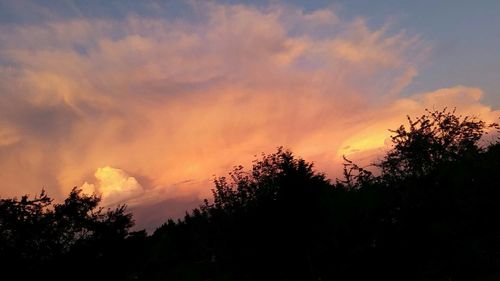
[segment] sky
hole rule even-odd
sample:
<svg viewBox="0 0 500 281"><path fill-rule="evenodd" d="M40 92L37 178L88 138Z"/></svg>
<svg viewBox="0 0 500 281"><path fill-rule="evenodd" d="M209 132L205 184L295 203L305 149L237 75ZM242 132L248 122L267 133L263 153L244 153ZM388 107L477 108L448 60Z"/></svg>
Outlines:
<svg viewBox="0 0 500 281"><path fill-rule="evenodd" d="M61 200L75 185L86 192L100 194L106 207L126 202L134 212L138 226L151 228L170 217L178 217L210 195L214 176L224 176L236 165L251 166L251 161L263 152L272 153L282 145L310 162L333 179L340 175L342 155L366 164L376 160L390 146L388 129L395 128L405 121L405 115L419 116L427 109L456 108L458 113L477 116L486 121L499 121L500 108L500 1L371 1L367 0L309 1L8 1L0 1L0 197L35 194L43 187L56 199Z"/></svg>

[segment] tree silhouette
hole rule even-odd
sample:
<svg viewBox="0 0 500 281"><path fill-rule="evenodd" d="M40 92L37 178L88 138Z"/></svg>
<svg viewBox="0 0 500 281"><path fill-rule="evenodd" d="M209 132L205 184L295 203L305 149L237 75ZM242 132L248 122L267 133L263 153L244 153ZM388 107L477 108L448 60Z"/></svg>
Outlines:
<svg viewBox="0 0 500 281"><path fill-rule="evenodd" d="M383 160L375 165L380 171L377 175L345 158L344 178L330 184L324 175L313 170L313 164L297 158L289 151L280 147L277 152L255 161L250 171L238 166L227 177L219 177L214 181L213 198L177 222L171 220L156 230L151 241L154 255L144 272L146 280L361 280L377 278L385 280L494 280L500 276L500 225L498 221L500 194L498 189L499 175L495 171L500 165L499 144L481 145L481 139L488 129L497 126L474 118L457 116L455 111L430 111L414 120L409 117L410 126L396 129L392 138L394 145Z"/></svg>
<svg viewBox="0 0 500 281"><path fill-rule="evenodd" d="M22 271L24 279L38 279L48 273L58 280L287 280L366 280L370 279L423 281L468 280L500 280L500 172L500 143L483 144L482 139L489 129L499 128L475 118L456 116L455 111L429 111L416 119L408 118L409 127L399 126L392 138L394 146L376 166L380 172L373 172L347 159L344 164L344 178L332 183L309 162L297 157L290 151L280 147L273 154L263 154L249 170L237 165L228 176L214 179L213 197L178 220L169 219L149 237L145 231L129 232L132 221L124 206L106 210L98 207L100 198L83 194L75 188L63 203L56 204L43 192L32 200L28 197L0 200L0 264L6 267L2 274L9 280L19 277Z"/></svg>
<svg viewBox="0 0 500 281"><path fill-rule="evenodd" d="M15 198L9 199L0 199L0 263L7 268L6 272L15 276L21 269L25 277L33 277L46 269L62 267L52 274L52 278L59 276L63 277L63 273L80 267L84 257L100 257L106 259L105 255L109 255L110 250L115 250L116 243L124 240L128 233L128 229L133 225L131 214L125 212L125 206L119 206L115 209L104 209L98 206L101 199L95 195L90 196L83 194L80 189L73 188L68 197L61 204L52 204L53 200L42 190L40 195L31 199L26 195L19 200ZM75 279L83 278L86 274L71 277Z"/></svg>
<svg viewBox="0 0 500 281"><path fill-rule="evenodd" d="M396 134L390 137L394 146L386 155L383 161L376 164L381 168L383 173L392 177L415 176L421 176L426 174L442 163L453 161L479 153L482 149L479 142L485 133L485 130L491 128L498 128L498 124L494 123L488 124L474 117L467 116L463 117L455 114L455 109L450 111L445 108L443 110L425 111L428 113L414 119L407 116L408 122L408 129L403 124L395 130L389 130Z"/></svg>

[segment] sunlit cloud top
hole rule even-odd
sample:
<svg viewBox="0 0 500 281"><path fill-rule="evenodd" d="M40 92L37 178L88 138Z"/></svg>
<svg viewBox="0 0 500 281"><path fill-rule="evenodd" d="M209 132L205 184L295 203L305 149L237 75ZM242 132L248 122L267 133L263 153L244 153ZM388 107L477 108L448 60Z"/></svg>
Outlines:
<svg viewBox="0 0 500 281"><path fill-rule="evenodd" d="M434 44L417 33L404 30L391 21L373 27L365 16L342 17L333 5L314 9L279 2L269 5L228 4L200 1L186 1L170 6L151 2L137 10L117 10L119 15L89 17L90 12L76 5L70 16L52 11L31 2L9 5L12 12L22 13L21 6L37 16L31 21L10 21L0 27L0 176L3 182L1 195L17 195L28 192L33 193L43 186L59 195L76 186L102 195L106 204L128 202L133 206L143 206L177 198L195 198L209 196L213 174L222 175L236 164L249 164L253 156L262 152L272 152L275 147L284 145L315 164L333 178L337 174L343 154L360 159L372 159L387 146L388 129L399 125L407 114L421 114L425 108L457 107L459 112L478 115L485 120L494 120L500 114L481 100L486 93L477 85L446 85L431 91L408 94L407 90L433 55Z"/></svg>

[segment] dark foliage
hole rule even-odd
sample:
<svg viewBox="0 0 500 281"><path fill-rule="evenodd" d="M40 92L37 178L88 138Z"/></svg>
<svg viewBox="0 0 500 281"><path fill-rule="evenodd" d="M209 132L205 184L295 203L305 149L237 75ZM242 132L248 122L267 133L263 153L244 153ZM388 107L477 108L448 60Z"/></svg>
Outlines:
<svg viewBox="0 0 500 281"><path fill-rule="evenodd" d="M87 280L95 274L92 269L97 266L121 265L118 254L128 234L128 230L133 224L130 214L125 212L125 206L119 206L115 209L105 209L98 207L101 198L82 194L81 190L74 188L62 204L52 204L53 202L43 190L39 196L32 199L27 196L17 199L0 199L0 262L4 276L12 279L25 280L39 278L43 275L48 276L53 280ZM112 272L109 270L99 270L101 277Z"/></svg>
<svg viewBox="0 0 500 281"><path fill-rule="evenodd" d="M396 134L391 137L395 148L389 151L382 162L376 164L381 168L384 175L393 178L404 178L410 176L422 176L436 169L439 165L459 160L476 154L483 151L479 142L485 133L485 129L495 128L498 129L498 124L495 123L489 124L470 116L463 117L455 115L455 110L449 112L446 108L441 111L430 111L414 120L408 116L408 130L403 124L397 130L390 130Z"/></svg>
<svg viewBox="0 0 500 281"><path fill-rule="evenodd" d="M0 202L0 223L2 264L22 263L33 272L40 274L52 266L68 275L68 279L78 277L95 275L90 279L133 280L423 280L500 280L500 143L482 145L481 140L488 128L498 128L497 124L488 124L474 118L456 116L454 111L430 111L415 120L409 118L409 127L400 126L392 138L394 145L383 160L374 164L380 172L374 173L345 159L344 178L332 183L321 173L315 171L312 163L296 157L289 151L282 148L255 161L250 171L238 166L227 176L214 179L213 200L205 200L203 204L177 221L169 220L148 237L145 232L127 233L132 220L123 207L107 212L97 208L98 198L83 196L75 189L63 204L51 206L52 201L43 193L37 198L5 199Z"/></svg>

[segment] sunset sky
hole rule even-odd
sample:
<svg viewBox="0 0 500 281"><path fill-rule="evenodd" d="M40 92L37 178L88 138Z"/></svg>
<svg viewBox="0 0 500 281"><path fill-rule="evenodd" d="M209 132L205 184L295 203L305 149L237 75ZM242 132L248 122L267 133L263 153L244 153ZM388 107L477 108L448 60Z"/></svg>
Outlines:
<svg viewBox="0 0 500 281"><path fill-rule="evenodd" d="M59 201L75 186L100 194L106 206L127 202L136 215L138 225L148 227L169 216L178 216L210 194L212 177L225 175L235 165L250 166L253 159L262 152L271 153L280 145L289 148L296 154L312 162L332 179L339 175L343 155L362 163L373 161L388 147L389 130L405 121L405 115L420 115L428 108L456 107L459 113L477 116L486 121L499 121L500 108L500 1L363 0L313 1L12 1L0 1L0 197L35 194L43 187Z"/></svg>

